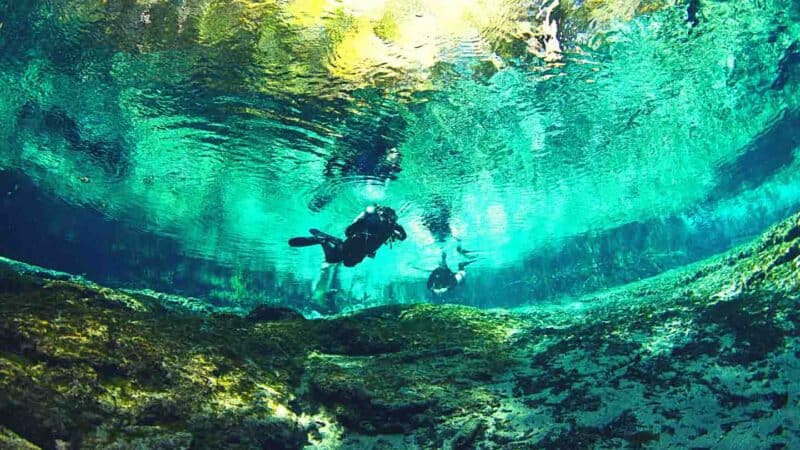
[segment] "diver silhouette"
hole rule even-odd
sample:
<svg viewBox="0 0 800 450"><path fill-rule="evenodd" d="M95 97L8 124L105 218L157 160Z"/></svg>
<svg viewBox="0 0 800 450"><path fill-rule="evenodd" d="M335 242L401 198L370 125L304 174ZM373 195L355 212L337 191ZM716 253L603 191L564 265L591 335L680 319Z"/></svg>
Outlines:
<svg viewBox="0 0 800 450"><path fill-rule="evenodd" d="M315 229L309 229L311 237L297 237L289 239L289 245L293 247L304 247L320 244L323 249L326 263L337 263L341 262L347 267L353 267L362 261L367 256L374 258L378 248L387 242L401 241L406 239L407 235L403 227L397 223L397 216L393 208L373 205L366 208L347 228L345 232L346 239L343 240Z"/></svg>
<svg viewBox="0 0 800 450"><path fill-rule="evenodd" d="M448 266L446 260L446 253L442 251L442 257L439 266L430 273L427 283L427 289L436 295L441 295L445 294L455 287L463 283L466 277L466 266L477 261L477 258L469 255L471 252L465 250L459 245L457 251L464 256L471 259L458 263L458 271L454 272Z"/></svg>

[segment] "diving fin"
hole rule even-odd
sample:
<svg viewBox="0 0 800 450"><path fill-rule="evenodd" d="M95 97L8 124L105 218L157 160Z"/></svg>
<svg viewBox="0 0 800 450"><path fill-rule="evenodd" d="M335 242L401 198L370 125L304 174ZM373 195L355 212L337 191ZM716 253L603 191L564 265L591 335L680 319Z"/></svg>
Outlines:
<svg viewBox="0 0 800 450"><path fill-rule="evenodd" d="M339 241L339 239L333 236L316 229L311 228L309 231L316 239L324 241Z"/></svg>
<svg viewBox="0 0 800 450"><path fill-rule="evenodd" d="M466 257L470 258L474 258L478 257L472 255L479 252L467 250L462 247L460 243L459 243L456 250L460 254Z"/></svg>
<svg viewBox="0 0 800 450"><path fill-rule="evenodd" d="M311 228L311 229L307 231L313 236L318 239L337 239L334 237L327 233L324 233L315 228Z"/></svg>
<svg viewBox="0 0 800 450"><path fill-rule="evenodd" d="M320 239L313 237L296 237L289 240L289 245L292 247L305 247L320 244Z"/></svg>
<svg viewBox="0 0 800 450"><path fill-rule="evenodd" d="M465 262L460 262L458 265L458 269L460 270L464 270L466 266L477 261L476 259L472 259L474 260L463 261Z"/></svg>

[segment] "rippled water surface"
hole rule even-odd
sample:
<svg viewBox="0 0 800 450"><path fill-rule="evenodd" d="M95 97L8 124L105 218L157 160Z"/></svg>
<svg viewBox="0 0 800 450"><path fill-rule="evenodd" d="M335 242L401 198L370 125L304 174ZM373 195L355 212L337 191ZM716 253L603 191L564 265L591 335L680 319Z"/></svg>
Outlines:
<svg viewBox="0 0 800 450"><path fill-rule="evenodd" d="M482 256L470 269L470 302L491 306L491 292L517 296L520 303L585 285L588 289L647 275L729 247L796 209L800 200L798 89L800 51L797 1L687 2L621 0L576 2L387 0L267 0L0 1L0 168L4 169L4 254L39 264L111 278L122 284L212 295L215 288L255 298L281 296L279 288L306 295L320 277L320 249L290 249L285 241L314 227L338 234L370 202L394 206L410 238L352 270L341 271L342 289L361 299L393 293L398 301L424 294L424 280L445 249L453 256L457 242ZM199 277L210 287L195 292L188 287Z"/></svg>

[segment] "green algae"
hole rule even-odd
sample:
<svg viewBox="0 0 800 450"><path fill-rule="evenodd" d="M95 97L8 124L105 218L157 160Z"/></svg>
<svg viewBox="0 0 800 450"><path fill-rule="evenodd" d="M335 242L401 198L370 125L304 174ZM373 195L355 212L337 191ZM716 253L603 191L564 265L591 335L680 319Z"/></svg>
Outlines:
<svg viewBox="0 0 800 450"><path fill-rule="evenodd" d="M20 436L4 427L0 426L0 444L4 449L13 450L37 450L39 447L20 437Z"/></svg>
<svg viewBox="0 0 800 450"><path fill-rule="evenodd" d="M336 417L349 424L346 418L359 408L347 400L345 385L365 381L376 386L363 396L377 412L372 429L396 431L396 427L380 425L392 417L401 423L413 408L401 393L417 389L421 395L455 396L454 386L447 380L462 373L460 363L449 368L437 366L438 376L425 377L426 370L412 368L400 376L391 369L396 364L415 366L424 360L449 362L449 355L469 354L472 366L482 366L481 377L498 366L486 362L502 359L503 334L508 325L500 321L488 323L484 314L464 307L434 308L426 305L372 310L360 315L331 321L307 321L300 317L266 322L230 315L203 316L166 310L157 301L142 296L133 303L127 295L67 282L24 284L25 278L6 271L7 287L2 294L2 342L0 404L4 413L16 406L14 428L25 430L31 441L47 448L56 439L91 448L132 445L157 445L156 438L181 446L184 441L201 448L230 447L247 448L270 444L298 448L305 440L300 415L291 404L298 400L294 392L305 383L334 410L344 408ZM333 362L338 354L349 361L345 368L353 369L353 357L375 358L375 368L356 373L342 369ZM41 424L33 430L25 426L28 422ZM233 435L242 442L225 441ZM51 398L46 408L37 406Z"/></svg>
<svg viewBox="0 0 800 450"><path fill-rule="evenodd" d="M361 27L351 12L311 15L300 27L290 24L298 15L280 13L293 2L191 1L106 2L88 1L7 3L1 6L7 15L0 39L7 57L0 66L0 138L2 167L26 174L39 189L114 222L174 238L174 250L138 232L112 242L109 257L127 267L105 284L140 283L163 290L178 290L249 309L270 291L290 306L283 287L309 284L319 278L319 253L286 250L285 238L312 227L331 230L352 220L354 206L379 199L393 205L415 204L403 221L409 223L425 214L427 199L439 196L452 206L464 236L496 252L480 264L489 269L521 263L528 255L550 253L549 243L627 224L692 214L692 208L716 208L706 200L722 199L720 216L737 226L758 229L746 215L776 217L797 198L796 165L785 164L773 179L760 172L757 180L730 180L728 167L781 118L797 116L797 71L785 63L799 35L794 4L787 0L703 3L700 24L688 26L685 5L630 1L562 3L553 13L566 40L562 62L552 65L527 61L528 40L513 33L492 46L504 46L500 68L493 59L466 57L465 63L443 62L432 67L425 94L404 97L379 89L355 89L331 81L325 64L345 35ZM319 215L309 214L309 196L329 184L323 168L367 147L384 117L398 118L396 146L404 156L402 173L386 192L369 183L348 184ZM359 306L360 290L382 299L386 268L401 275L392 284L425 276L411 266L436 264L439 256L425 227L416 227L400 252L380 253L377 263L359 266L368 275L354 282L355 293L346 306ZM387 14L370 17L377 39L394 39L399 21L389 12L393 6L412 17L403 2L387 2ZM634 252L614 256L617 266L669 266L676 261ZM80 243L92 244L79 225L54 220L51 242L72 233ZM601 274L571 274L590 287L613 284ZM693 254L685 235L673 249ZM656 233L647 244L669 242L671 236ZM49 117L71 125L64 129L46 125ZM497 228L478 221L492 211ZM755 188L742 197L727 198L743 187ZM397 289L403 301L418 293ZM95 278L107 273L89 264ZM186 255L216 262L204 265ZM333 91L337 100L320 100ZM550 290L548 280L536 292Z"/></svg>

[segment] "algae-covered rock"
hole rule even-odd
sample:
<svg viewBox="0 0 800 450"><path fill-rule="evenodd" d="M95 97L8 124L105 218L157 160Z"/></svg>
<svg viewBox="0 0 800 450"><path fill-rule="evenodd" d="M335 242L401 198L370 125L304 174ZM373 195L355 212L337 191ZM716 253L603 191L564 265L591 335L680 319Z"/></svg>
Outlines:
<svg viewBox="0 0 800 450"><path fill-rule="evenodd" d="M303 318L302 314L290 308L267 305L260 305L252 310L248 315L249 319L257 321L269 321L292 320L304 319Z"/></svg>
<svg viewBox="0 0 800 450"><path fill-rule="evenodd" d="M39 447L20 437L20 436L4 427L0 426L0 448L8 450L36 450L41 448Z"/></svg>
<svg viewBox="0 0 800 450"><path fill-rule="evenodd" d="M3 320L0 324L0 410L7 426L38 445L50 449L56 440L97 448L185 448L253 447L279 442L288 448L301 447L306 440L296 416L286 405L291 396L286 383L276 380L279 376L245 357L230 341L215 338L221 327L213 331L206 330L207 322L194 316L166 312L153 301L143 311L93 288L78 289L66 283L51 283L31 292L3 293L1 305Z"/></svg>
<svg viewBox="0 0 800 450"><path fill-rule="evenodd" d="M482 311L457 305L392 305L327 319L307 320L290 311L263 306L246 317L164 307L159 299L140 294L132 295L75 281L55 281L0 268L0 447L5 448L487 448L580 448L705 447L792 448L800 445L800 430L791 417L800 405L798 283L800 271L796 250L800 244L800 214L768 231L756 242L698 264L605 292L510 312Z"/></svg>

